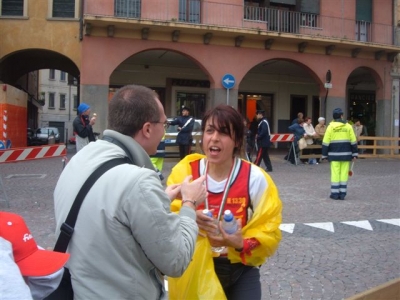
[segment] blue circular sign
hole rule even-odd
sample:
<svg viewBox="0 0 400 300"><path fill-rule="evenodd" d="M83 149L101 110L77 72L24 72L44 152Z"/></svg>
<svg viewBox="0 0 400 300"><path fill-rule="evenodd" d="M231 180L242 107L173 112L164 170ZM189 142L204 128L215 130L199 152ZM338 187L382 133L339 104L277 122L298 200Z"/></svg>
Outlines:
<svg viewBox="0 0 400 300"><path fill-rule="evenodd" d="M225 74L222 78L222 84L224 88L229 89L233 88L235 84L235 77L231 74Z"/></svg>
<svg viewBox="0 0 400 300"><path fill-rule="evenodd" d="M5 144L4 145L3 141L0 141L0 150L6 149Z"/></svg>

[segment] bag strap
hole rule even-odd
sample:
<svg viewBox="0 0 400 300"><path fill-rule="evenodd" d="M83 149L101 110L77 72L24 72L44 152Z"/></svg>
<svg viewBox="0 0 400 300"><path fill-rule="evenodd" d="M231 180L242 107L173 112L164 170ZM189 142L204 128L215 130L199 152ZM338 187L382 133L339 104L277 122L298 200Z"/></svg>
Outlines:
<svg viewBox="0 0 400 300"><path fill-rule="evenodd" d="M58 238L55 246L53 251L62 252L66 252L68 245L73 233L79 211L85 197L95 182L106 172L112 168L118 165L122 164L129 163L128 158L116 158L111 160L104 163L90 175L81 188L78 193L73 203L69 213L65 221L61 226L60 230L60 234Z"/></svg>

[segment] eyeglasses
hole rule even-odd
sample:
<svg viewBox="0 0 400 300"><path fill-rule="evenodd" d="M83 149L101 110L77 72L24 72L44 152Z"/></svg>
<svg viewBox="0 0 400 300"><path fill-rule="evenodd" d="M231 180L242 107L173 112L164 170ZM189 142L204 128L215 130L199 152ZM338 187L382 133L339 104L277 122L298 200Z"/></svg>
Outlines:
<svg viewBox="0 0 400 300"><path fill-rule="evenodd" d="M159 124L163 124L164 130L168 129L169 125L170 125L167 119L165 122L152 122L150 123Z"/></svg>

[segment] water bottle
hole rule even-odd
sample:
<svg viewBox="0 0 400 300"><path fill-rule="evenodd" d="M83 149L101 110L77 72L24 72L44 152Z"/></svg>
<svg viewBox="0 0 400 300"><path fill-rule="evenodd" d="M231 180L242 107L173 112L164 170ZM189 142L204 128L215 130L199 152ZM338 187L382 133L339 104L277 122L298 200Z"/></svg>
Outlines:
<svg viewBox="0 0 400 300"><path fill-rule="evenodd" d="M227 234L232 234L236 232L238 228L237 222L235 218L230 210L225 210L223 219L222 223L222 227Z"/></svg>
<svg viewBox="0 0 400 300"><path fill-rule="evenodd" d="M222 252L225 248L226 247L211 247L212 251L218 255L215 256L219 256L220 255L216 253L218 253ZM213 218L213 215L211 211L207 209L202 210L203 214L208 216L212 218ZM218 220L216 219L214 219L214 223L218 226ZM220 233L218 229L217 230L215 233L217 235L221 234Z"/></svg>
<svg viewBox="0 0 400 300"><path fill-rule="evenodd" d="M203 214L208 216L212 218L213 216L212 212L210 210L206 209L205 209L201 212L203 212Z"/></svg>

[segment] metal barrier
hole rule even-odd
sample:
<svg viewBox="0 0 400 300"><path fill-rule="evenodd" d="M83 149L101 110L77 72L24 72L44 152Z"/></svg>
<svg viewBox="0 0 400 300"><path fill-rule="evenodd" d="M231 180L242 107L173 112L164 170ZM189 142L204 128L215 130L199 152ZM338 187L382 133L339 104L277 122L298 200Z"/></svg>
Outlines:
<svg viewBox="0 0 400 300"><path fill-rule="evenodd" d="M32 160L46 158L57 157L66 155L66 144L57 144L55 145L49 145L33 147L19 148L12 148L4 150L0 150L0 163L16 162L19 161Z"/></svg>

